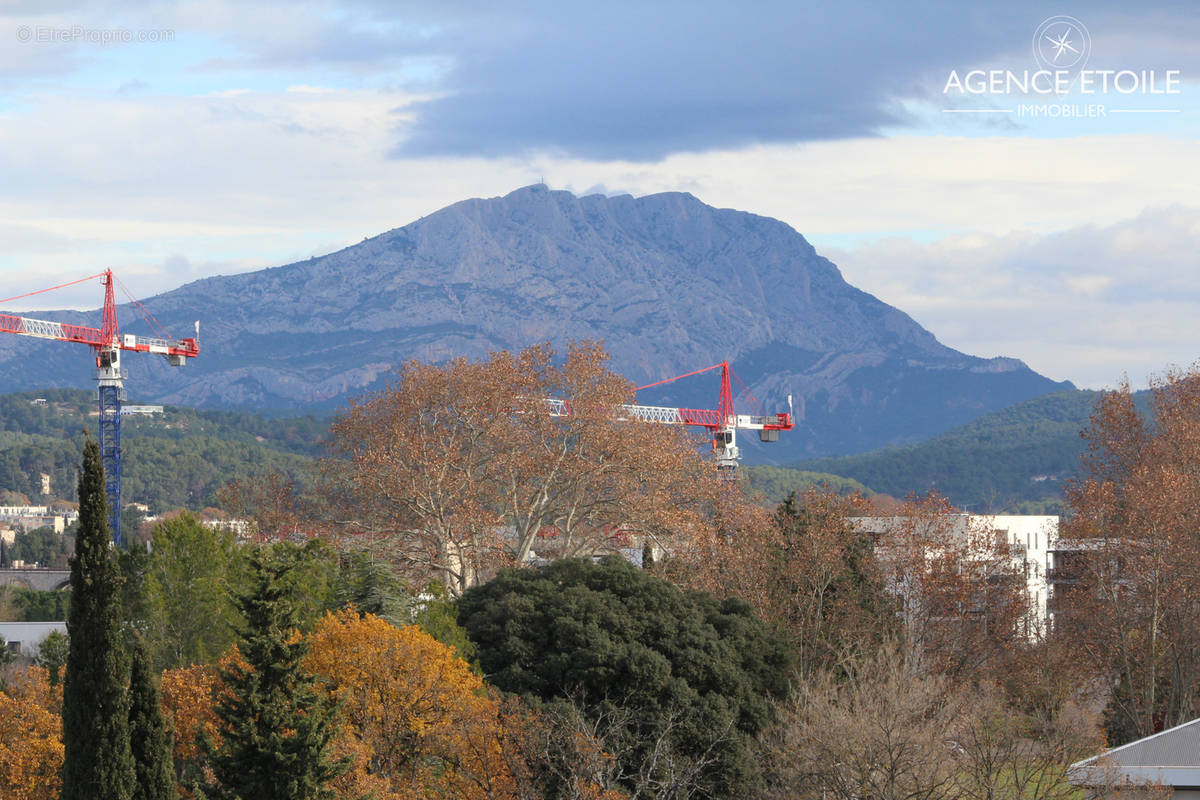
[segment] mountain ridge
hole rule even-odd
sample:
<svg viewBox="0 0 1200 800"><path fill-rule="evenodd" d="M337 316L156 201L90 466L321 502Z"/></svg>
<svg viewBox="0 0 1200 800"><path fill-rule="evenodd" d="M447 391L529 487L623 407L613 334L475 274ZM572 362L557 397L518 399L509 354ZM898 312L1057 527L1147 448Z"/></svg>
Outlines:
<svg viewBox="0 0 1200 800"><path fill-rule="evenodd" d="M131 391L140 399L200 406L329 410L354 395L383 387L395 365L408 358L437 361L547 341L561 349L571 340L602 339L612 354L613 367L637 383L647 383L728 358L752 392L774 412L795 396L799 431L779 447L754 453L777 463L918 440L987 411L1068 385L1051 381L1012 358L984 359L953 351L903 312L846 283L840 271L789 225L767 217L708 206L689 193L580 197L534 184L498 198L468 199L330 254L253 272L203 278L145 301L169 329L181 330L201 318L201 356L181 374L143 358L128 358ZM52 346L0 340L0 389L9 391L52 383L81 387L89 376L81 359ZM638 395L641 402L715 406L712 381L690 380ZM19 362L29 349L42 367L37 376L22 375ZM55 318L95 325L95 315L57 311ZM122 330L133 315L121 308Z"/></svg>

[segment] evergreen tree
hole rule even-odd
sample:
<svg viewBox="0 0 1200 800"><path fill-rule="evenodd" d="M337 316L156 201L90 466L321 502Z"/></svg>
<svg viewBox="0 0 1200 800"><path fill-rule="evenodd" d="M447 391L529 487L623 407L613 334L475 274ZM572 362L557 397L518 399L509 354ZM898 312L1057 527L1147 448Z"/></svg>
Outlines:
<svg viewBox="0 0 1200 800"><path fill-rule="evenodd" d="M111 552L107 502L98 444L89 437L85 445L79 480L80 519L74 554L71 560L71 600L68 620L69 646L63 694L63 800L130 800L135 781L128 729L128 661L122 644L119 573Z"/></svg>
<svg viewBox="0 0 1200 800"><path fill-rule="evenodd" d="M293 574L304 551L287 547L276 550L255 550L250 556L251 588L238 602L246 623L238 643L241 661L221 670L221 678L229 693L217 702L217 713L223 724L223 743L211 762L221 795L242 800L315 800L334 796L328 782L348 769L348 762L332 760L329 749L337 729L336 710L301 664L308 646L299 633L301 611Z"/></svg>
<svg viewBox="0 0 1200 800"><path fill-rule="evenodd" d="M199 663L213 663L232 645L239 620L233 598L243 590L241 553L231 532L206 528L197 518L186 512L177 517L157 523L152 534L152 547L141 569L142 591L139 597L151 664L157 669L169 669Z"/></svg>
<svg viewBox="0 0 1200 800"><path fill-rule="evenodd" d="M50 686L57 686L61 679L62 670L67 662L69 651L69 640L67 635L56 630L51 632L41 641L34 663L48 671L48 679Z"/></svg>
<svg viewBox="0 0 1200 800"><path fill-rule="evenodd" d="M478 649L481 666L491 685L568 716L578 710L615 760L623 786L635 797L748 797L756 794L763 784L754 752L756 738L773 720L773 700L787 695L790 657L746 603L733 599L721 601L704 592L686 592L633 566L617 555L599 559L562 559L540 569L504 569L488 583L468 590L457 603L461 622Z"/></svg>
<svg viewBox="0 0 1200 800"><path fill-rule="evenodd" d="M139 636L135 636L131 667L129 733L137 783L131 800L176 800L177 792L173 766L173 738L162 712L158 690L151 667L144 640Z"/></svg>

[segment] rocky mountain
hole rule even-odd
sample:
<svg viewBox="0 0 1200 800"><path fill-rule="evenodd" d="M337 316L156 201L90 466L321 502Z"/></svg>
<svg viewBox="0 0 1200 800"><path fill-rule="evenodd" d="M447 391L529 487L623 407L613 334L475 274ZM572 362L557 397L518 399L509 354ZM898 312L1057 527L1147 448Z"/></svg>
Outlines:
<svg viewBox="0 0 1200 800"><path fill-rule="evenodd" d="M1015 358L975 358L945 346L903 312L846 283L835 265L819 255L799 233L780 221L740 211L712 208L688 193L584 198L535 184L499 198L467 200L333 254L256 272L203 279L143 302L175 336L191 335L192 320L201 320L202 355L180 371L152 358L128 358L130 397L136 400L263 410L327 410L386 382L394 365L407 358L437 360L548 341L560 347L572 339L604 339L617 369L640 384L727 360L769 412L786 408L786 395L794 394L799 428L757 456L775 462L854 452L921 439L995 409L1067 386L1036 374ZM8 335L0 338L0 391L89 384L86 357L68 347ZM716 407L717 379L709 374L640 394L640 401ZM99 313L29 312L30 316L98 325ZM139 333L132 310L121 308L122 330Z"/></svg>

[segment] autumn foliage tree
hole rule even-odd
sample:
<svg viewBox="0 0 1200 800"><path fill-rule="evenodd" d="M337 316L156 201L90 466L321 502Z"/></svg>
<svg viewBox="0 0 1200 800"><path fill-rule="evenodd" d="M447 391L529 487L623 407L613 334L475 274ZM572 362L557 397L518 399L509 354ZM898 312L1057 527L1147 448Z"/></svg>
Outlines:
<svg viewBox="0 0 1200 800"><path fill-rule="evenodd" d="M353 609L327 615L312 633L304 667L323 679L333 697L341 704L348 729L343 733L361 747L347 746L346 751L366 750L365 771L382 783L387 798L459 798L466 800L512 796L514 781L500 754L499 707L485 690L482 680L455 652L414 625L398 627L372 614L360 616Z"/></svg>
<svg viewBox="0 0 1200 800"><path fill-rule="evenodd" d="M0 694L0 795L8 800L50 800L59 796L64 749L62 739L61 686L50 683L46 669L39 667L30 667L12 676Z"/></svg>
<svg viewBox="0 0 1200 800"><path fill-rule="evenodd" d="M1200 594L1200 538L1197 534L1200 511L1200 366L1184 371L1172 371L1153 381L1149 417L1141 413L1128 383L1101 396L1084 436L1087 443L1080 479L1069 486L1067 496L1073 515L1064 529L1064 538L1077 542L1075 585L1061 619L1061 630L1098 675L1115 686L1108 709L1108 730L1112 743L1122 743L1193 719L1200 711L1200 626L1195 625Z"/></svg>
<svg viewBox="0 0 1200 800"><path fill-rule="evenodd" d="M754 507L736 493L727 493L720 503L719 523L712 532L676 554L666 568L683 583L715 592L728 591L749 603L794 650L802 678L847 662L863 661L883 645L899 638L939 671L963 675L998 666L1030 630L1023 561L982 522L973 522L936 495L912 499L887 516L870 516L866 501L817 489L792 496L772 513Z"/></svg>
<svg viewBox="0 0 1200 800"><path fill-rule="evenodd" d="M174 733L172 757L176 782L182 798L193 798L191 787L205 782L208 761L205 743L214 750L219 749L222 742L220 734L220 721L214 709L214 694L220 684L216 665L194 665L163 671L160 684L160 696L164 714Z"/></svg>
<svg viewBox="0 0 1200 800"><path fill-rule="evenodd" d="M223 510L235 518L249 521L253 527L253 535L259 540L269 542L278 541L301 534L319 533L325 530L316 524L319 515L312 506L314 497L302 492L294 477L278 472L272 472L262 476L237 479L216 490L217 499Z"/></svg>
<svg viewBox="0 0 1200 800"><path fill-rule="evenodd" d="M730 593L751 604L757 613L794 650L799 675L806 677L849 658L868 655L899 632L898 602L888 589L887 578L870 537L855 527L851 519L866 512L862 498L841 496L833 492L812 489L802 494L793 494L772 513L736 493L727 493L720 504L722 525L677 554L667 565L671 576L688 585L714 593Z"/></svg>
<svg viewBox="0 0 1200 800"><path fill-rule="evenodd" d="M590 554L627 541L631 532L651 536L700 525L715 480L685 429L624 419L619 406L631 401L633 385L607 368L607 356L597 344L572 346L562 364L548 347L533 347L514 355L500 351L481 361L457 359L442 365L406 362L394 387L354 404L331 427L333 458L325 462L325 494L344 529L382 537L399 560L418 576L418 584L438 577L455 597L502 566L523 563L531 556L565 557ZM562 413L552 414L546 398L565 400Z"/></svg>

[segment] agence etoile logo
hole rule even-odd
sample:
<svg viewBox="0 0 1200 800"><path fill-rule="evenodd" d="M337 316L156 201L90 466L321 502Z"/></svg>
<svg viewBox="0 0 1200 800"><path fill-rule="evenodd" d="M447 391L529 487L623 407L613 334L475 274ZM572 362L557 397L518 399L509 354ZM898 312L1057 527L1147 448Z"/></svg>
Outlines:
<svg viewBox="0 0 1200 800"><path fill-rule="evenodd" d="M1048 70L1081 70L1088 60L1091 48L1091 38L1085 26L1078 20L1070 16L1058 15L1047 19L1038 26L1033 37L1033 53L1040 68Z"/></svg>

